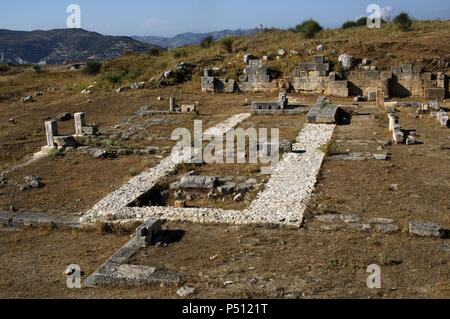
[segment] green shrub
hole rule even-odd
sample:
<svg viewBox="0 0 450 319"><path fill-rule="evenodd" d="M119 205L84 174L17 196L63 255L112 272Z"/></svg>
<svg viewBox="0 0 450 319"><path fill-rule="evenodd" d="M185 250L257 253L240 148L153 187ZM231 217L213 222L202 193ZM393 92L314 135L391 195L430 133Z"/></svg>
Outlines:
<svg viewBox="0 0 450 319"><path fill-rule="evenodd" d="M148 54L152 56L159 56L161 52L160 51L158 48L151 48L150 50L149 48Z"/></svg>
<svg viewBox="0 0 450 319"><path fill-rule="evenodd" d="M306 38L314 38L316 34L323 30L322 26L320 26L320 24L314 20L310 19L311 20L304 21L303 23L296 26L295 29L296 32L303 33Z"/></svg>
<svg viewBox="0 0 450 319"><path fill-rule="evenodd" d="M187 57L188 55L186 51L181 49L177 50L174 50L172 54L175 59L184 58L182 57Z"/></svg>
<svg viewBox="0 0 450 319"><path fill-rule="evenodd" d="M234 39L229 37L225 38L223 38L220 42L223 48L224 48L226 52L231 53L233 52Z"/></svg>
<svg viewBox="0 0 450 319"><path fill-rule="evenodd" d="M109 82L113 84L121 83L126 74L125 72L121 71L110 71L103 74L103 78L107 80Z"/></svg>
<svg viewBox="0 0 450 319"><path fill-rule="evenodd" d="M349 21L345 22L342 26L343 29L347 29L350 28L355 27L357 26L356 22L352 21Z"/></svg>
<svg viewBox="0 0 450 319"><path fill-rule="evenodd" d="M214 41L214 38L212 36L208 36L206 37L201 41L200 46L203 48L210 48Z"/></svg>
<svg viewBox="0 0 450 319"><path fill-rule="evenodd" d="M402 31L410 31L412 26L413 21L408 14L403 12L396 16L393 21L396 26Z"/></svg>
<svg viewBox="0 0 450 319"><path fill-rule="evenodd" d="M33 65L33 70L38 74L42 73L42 69L40 65Z"/></svg>
<svg viewBox="0 0 450 319"><path fill-rule="evenodd" d="M85 74L90 75L96 75L100 72L102 67L102 63L97 61L88 61L85 68L83 70Z"/></svg>
<svg viewBox="0 0 450 319"><path fill-rule="evenodd" d="M362 17L356 21L356 26L367 26L367 17Z"/></svg>

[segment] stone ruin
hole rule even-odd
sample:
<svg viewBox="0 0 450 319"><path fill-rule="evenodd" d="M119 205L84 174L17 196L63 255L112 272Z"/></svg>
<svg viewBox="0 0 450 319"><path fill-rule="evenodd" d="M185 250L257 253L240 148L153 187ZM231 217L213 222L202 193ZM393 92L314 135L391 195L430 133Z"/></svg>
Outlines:
<svg viewBox="0 0 450 319"><path fill-rule="evenodd" d="M295 105L290 104L286 93L279 93L278 101L265 101L261 102L257 101L251 102L251 106L252 114L257 115L264 115L285 114L298 114L307 112L307 106Z"/></svg>
<svg viewBox="0 0 450 319"><path fill-rule="evenodd" d="M278 76L275 71L266 66L262 62L251 55L245 55L247 66L237 81L232 79L222 79L214 75L211 69L207 69L202 79L202 91L218 93L251 92L273 92L278 90L280 85L285 86L287 90L307 94L322 94L332 96L347 97L352 96L371 101L381 100L383 94L385 98L396 97L413 97L437 100L443 100L450 95L448 75L443 72L424 72L424 68L420 65L406 64L392 68L388 71L376 70L375 66L364 66L359 68L351 67L342 72L333 71L333 64L327 62L324 55L315 55L312 62L303 62L294 70L291 76L280 82L275 80Z"/></svg>
<svg viewBox="0 0 450 319"><path fill-rule="evenodd" d="M333 104L324 96L320 96L315 105L311 108L306 117L307 119L307 123L320 124L348 124L350 121L350 115L341 107Z"/></svg>
<svg viewBox="0 0 450 319"><path fill-rule="evenodd" d="M249 65L244 70L238 81L231 79L221 78L214 74L214 71L210 69L205 69L204 74L201 80L202 92L207 93L225 93L246 92L273 92L277 91L279 87L277 82L274 80L277 76L275 71L263 64L260 60L250 59L246 56L245 62Z"/></svg>
<svg viewBox="0 0 450 319"><path fill-rule="evenodd" d="M167 110L154 110L149 106L145 106L141 107L139 111L135 113L138 116L146 116L158 114L169 114L192 113L196 113L197 111L197 103L195 104L185 104L179 105L178 106L177 101L175 96L171 96L169 99L169 109Z"/></svg>
<svg viewBox="0 0 450 319"><path fill-rule="evenodd" d="M331 72L331 67L330 63L325 63L325 57L321 55L314 56L313 62L308 62L300 63L293 73L290 85L295 92L313 94L322 94L336 96L349 97L348 80L340 80L340 78L335 72Z"/></svg>
<svg viewBox="0 0 450 319"><path fill-rule="evenodd" d="M78 147L77 137L89 135L96 135L98 132L98 128L96 124L92 124L88 125L86 123L85 113L80 112L74 114L75 126L75 134L67 136L59 135L58 128L58 123L56 120L50 121L46 121L44 125L45 125L46 140L47 144L46 146L42 147L41 151L35 154L33 158L39 158L44 157L56 149L61 149L71 147Z"/></svg>

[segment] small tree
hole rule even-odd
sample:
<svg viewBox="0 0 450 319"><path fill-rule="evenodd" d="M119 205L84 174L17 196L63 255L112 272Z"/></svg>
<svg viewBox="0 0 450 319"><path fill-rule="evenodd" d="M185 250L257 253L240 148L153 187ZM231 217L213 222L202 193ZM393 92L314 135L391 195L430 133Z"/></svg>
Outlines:
<svg viewBox="0 0 450 319"><path fill-rule="evenodd" d="M41 74L42 73L42 69L40 65L33 65L33 69L37 74Z"/></svg>
<svg viewBox="0 0 450 319"><path fill-rule="evenodd" d="M412 26L413 21L412 20L408 14L403 12L396 16L393 21L396 26L402 31L410 31Z"/></svg>
<svg viewBox="0 0 450 319"><path fill-rule="evenodd" d="M101 70L102 65L100 62L96 61L88 61L85 68L83 69L84 73L90 75L94 75L98 74Z"/></svg>
<svg viewBox="0 0 450 319"><path fill-rule="evenodd" d="M356 22L356 26L367 26L367 19L369 18L365 17L363 17L359 18Z"/></svg>
<svg viewBox="0 0 450 319"><path fill-rule="evenodd" d="M221 41L222 46L228 53L232 53L233 51L233 49L234 39L227 37L229 38L223 38Z"/></svg>
<svg viewBox="0 0 450 319"><path fill-rule="evenodd" d="M349 21L345 22L342 26L343 29L347 29L350 28L355 27L357 26L356 22L352 21Z"/></svg>
<svg viewBox="0 0 450 319"><path fill-rule="evenodd" d="M201 40L200 46L203 48L210 48L214 41L214 38L212 36L208 36Z"/></svg>
<svg viewBox="0 0 450 319"><path fill-rule="evenodd" d="M316 34L323 30L322 26L320 26L320 24L314 20L310 19L310 20L305 21L301 24L296 26L295 29L296 31L304 34L306 38L311 38L315 37Z"/></svg>
<svg viewBox="0 0 450 319"><path fill-rule="evenodd" d="M150 48L148 52L149 55L152 56L159 56L160 54L160 50L157 48Z"/></svg>

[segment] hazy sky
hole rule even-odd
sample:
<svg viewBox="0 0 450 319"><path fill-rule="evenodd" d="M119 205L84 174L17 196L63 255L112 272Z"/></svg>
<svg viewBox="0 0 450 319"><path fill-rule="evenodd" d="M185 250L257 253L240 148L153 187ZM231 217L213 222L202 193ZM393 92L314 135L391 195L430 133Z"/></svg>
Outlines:
<svg viewBox="0 0 450 319"><path fill-rule="evenodd" d="M0 0L0 29L27 30L65 28L68 15L65 10L69 4L78 4L81 8L81 27L88 30L113 35L150 35L171 36L185 32L205 32L225 29L252 28L262 25L266 27L290 27L308 18L314 18L326 27L338 27L345 21L366 15L367 5L374 3L380 5L390 16L403 10L415 17L422 19L450 19L450 0L389 0L385 1L341 0L230 0L71 0Z"/></svg>

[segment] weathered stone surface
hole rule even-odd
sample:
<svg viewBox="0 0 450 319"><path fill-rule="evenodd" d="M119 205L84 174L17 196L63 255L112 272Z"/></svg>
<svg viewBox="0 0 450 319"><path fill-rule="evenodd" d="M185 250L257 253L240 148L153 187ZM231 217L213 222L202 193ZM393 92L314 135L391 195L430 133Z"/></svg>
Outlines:
<svg viewBox="0 0 450 319"><path fill-rule="evenodd" d="M68 121L72 119L72 114L68 112L64 112L60 114L56 117L57 120L62 122L64 121Z"/></svg>
<svg viewBox="0 0 450 319"><path fill-rule="evenodd" d="M186 286L181 288L177 291L177 295L183 298L187 297L195 293L196 289L194 288L188 287Z"/></svg>
<svg viewBox="0 0 450 319"><path fill-rule="evenodd" d="M54 143L59 147L65 148L68 147L77 147L78 145L77 141L76 140L73 136L55 136L54 139Z"/></svg>
<svg viewBox="0 0 450 319"><path fill-rule="evenodd" d="M218 177L206 176L183 176L180 181L180 187L190 189L188 188L195 189L211 189L215 188L218 184Z"/></svg>
<svg viewBox="0 0 450 319"><path fill-rule="evenodd" d="M397 225L389 224L376 224L374 227L375 231L379 233L386 234L392 234L396 233L400 231L400 229Z"/></svg>
<svg viewBox="0 0 450 319"><path fill-rule="evenodd" d="M57 122L55 121L49 121L45 122L45 129L47 145L49 147L53 147L55 146L54 137L58 135L58 129Z"/></svg>
<svg viewBox="0 0 450 319"><path fill-rule="evenodd" d="M356 62L354 58L354 57L351 56L347 54L343 54L338 57L338 60L341 64L344 69L344 70L348 70L354 67Z"/></svg>
<svg viewBox="0 0 450 319"><path fill-rule="evenodd" d="M75 125L75 129L76 133L75 134L79 136L83 135L83 127L87 126L86 125L85 113L81 112L79 112L74 114Z"/></svg>
<svg viewBox="0 0 450 319"><path fill-rule="evenodd" d="M37 176L31 175L30 176L26 176L24 179L25 183L22 187L21 189L23 190L36 189L44 187L44 183L43 183L41 178Z"/></svg>
<svg viewBox="0 0 450 319"><path fill-rule="evenodd" d="M340 217L339 215L335 214L325 214L323 215L319 215L315 217L319 222L328 223L333 223L337 221Z"/></svg>
<svg viewBox="0 0 450 319"><path fill-rule="evenodd" d="M147 219L143 224L136 229L136 241L138 245L146 247L152 245L152 240L153 242L154 237L160 233L162 224L160 220L152 219Z"/></svg>
<svg viewBox="0 0 450 319"><path fill-rule="evenodd" d="M409 225L409 233L410 235L414 235L422 237L443 237L443 236L445 232L443 228L439 225L435 223L429 222L411 222Z"/></svg>
<svg viewBox="0 0 450 319"><path fill-rule="evenodd" d="M354 223L358 223L362 220L361 219L359 216L355 215L340 215L341 220L345 223L349 223L347 224Z"/></svg>

